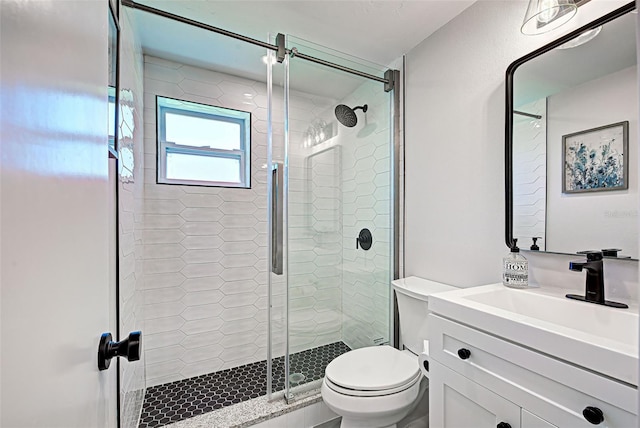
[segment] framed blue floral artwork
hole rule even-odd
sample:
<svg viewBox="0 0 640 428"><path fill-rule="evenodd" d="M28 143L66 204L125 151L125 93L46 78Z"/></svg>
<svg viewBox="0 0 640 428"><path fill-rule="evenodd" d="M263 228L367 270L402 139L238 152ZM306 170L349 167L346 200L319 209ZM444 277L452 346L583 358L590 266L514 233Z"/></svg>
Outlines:
<svg viewBox="0 0 640 428"><path fill-rule="evenodd" d="M629 122L625 121L562 136L563 164L564 170L562 188L563 193L576 193L621 190L628 189L628 132Z"/></svg>

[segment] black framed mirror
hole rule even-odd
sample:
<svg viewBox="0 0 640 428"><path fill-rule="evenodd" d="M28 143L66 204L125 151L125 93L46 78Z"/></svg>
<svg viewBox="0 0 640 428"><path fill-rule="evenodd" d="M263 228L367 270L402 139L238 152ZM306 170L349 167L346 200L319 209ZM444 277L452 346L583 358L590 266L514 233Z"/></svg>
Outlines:
<svg viewBox="0 0 640 428"><path fill-rule="evenodd" d="M513 62L506 71L505 170L505 243L511 248L516 238L520 248L553 253L574 254L587 250L610 250L607 256L635 260L639 259L637 218L638 214L638 88L635 28L636 24L635 3L631 2Z"/></svg>

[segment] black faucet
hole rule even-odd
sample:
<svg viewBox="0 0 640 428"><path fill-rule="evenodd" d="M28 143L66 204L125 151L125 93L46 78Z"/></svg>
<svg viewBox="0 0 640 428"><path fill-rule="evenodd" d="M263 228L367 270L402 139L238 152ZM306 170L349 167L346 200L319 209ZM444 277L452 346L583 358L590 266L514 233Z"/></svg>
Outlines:
<svg viewBox="0 0 640 428"><path fill-rule="evenodd" d="M567 294L566 297L572 299L619 308L629 308L626 304L615 302L605 300L604 283L604 277L603 254L599 251L586 251L583 253L587 256L587 261L574 261L569 263L569 270L580 272L587 270L586 281L585 295Z"/></svg>

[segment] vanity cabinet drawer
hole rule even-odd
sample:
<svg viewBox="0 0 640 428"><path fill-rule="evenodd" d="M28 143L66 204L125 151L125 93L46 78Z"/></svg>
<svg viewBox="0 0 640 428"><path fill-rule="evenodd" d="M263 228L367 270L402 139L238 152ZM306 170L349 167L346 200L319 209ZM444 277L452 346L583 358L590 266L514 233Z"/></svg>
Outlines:
<svg viewBox="0 0 640 428"><path fill-rule="evenodd" d="M430 426L441 428L493 428L499 425L514 428L521 428L521 408L517 405L438 363L433 361L429 382Z"/></svg>
<svg viewBox="0 0 640 428"><path fill-rule="evenodd" d="M430 357L473 381L545 419L552 424L561 427L589 427L594 426L583 417L583 412L588 406L602 411L605 421L602 426L617 427L632 427L637 425L636 388L610 379L567 363L434 314L429 314Z"/></svg>

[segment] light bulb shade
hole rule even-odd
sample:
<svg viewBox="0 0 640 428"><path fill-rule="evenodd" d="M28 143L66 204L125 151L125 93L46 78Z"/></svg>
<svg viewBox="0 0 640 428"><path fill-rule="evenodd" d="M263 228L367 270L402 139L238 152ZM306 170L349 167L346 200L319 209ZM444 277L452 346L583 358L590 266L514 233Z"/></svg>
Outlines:
<svg viewBox="0 0 640 428"><path fill-rule="evenodd" d="M545 33L559 27L569 21L577 13L577 7L574 0L530 0L521 29L521 32L526 35L535 35Z"/></svg>
<svg viewBox="0 0 640 428"><path fill-rule="evenodd" d="M583 33L571 40L556 48L561 50L566 49L574 48L582 45L594 39L602 30L602 26L597 27L597 28L583 32Z"/></svg>

